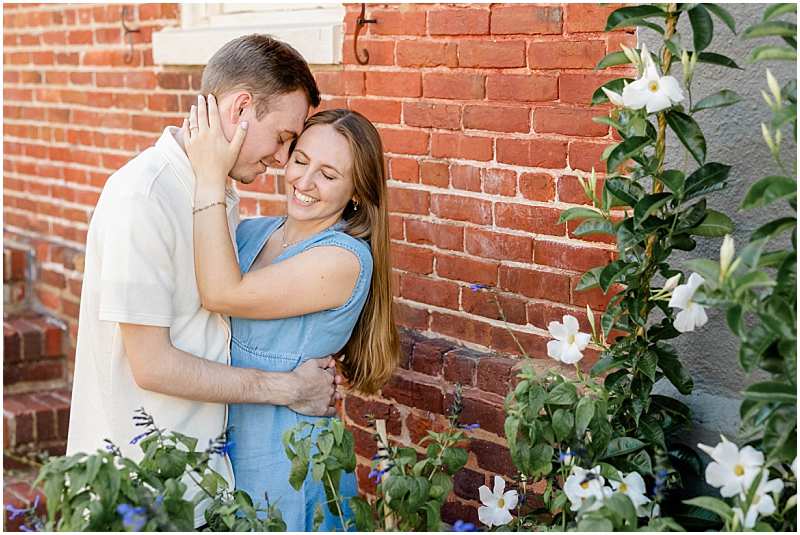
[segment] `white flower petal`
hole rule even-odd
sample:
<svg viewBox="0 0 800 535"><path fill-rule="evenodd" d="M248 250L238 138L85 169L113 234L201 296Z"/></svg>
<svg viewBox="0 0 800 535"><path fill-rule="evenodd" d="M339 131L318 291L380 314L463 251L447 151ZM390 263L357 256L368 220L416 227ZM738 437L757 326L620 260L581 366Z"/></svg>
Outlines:
<svg viewBox="0 0 800 535"><path fill-rule="evenodd" d="M577 333L575 336L575 344L580 351L586 348L591 340L591 335L587 333Z"/></svg>
<svg viewBox="0 0 800 535"><path fill-rule="evenodd" d="M493 527L491 511L490 507L483 506L478 508L478 517L480 522L489 527Z"/></svg>
<svg viewBox="0 0 800 535"><path fill-rule="evenodd" d="M635 110L645 107L649 96L648 81L643 78L633 82L624 88L622 95L625 106Z"/></svg>
<svg viewBox="0 0 800 535"><path fill-rule="evenodd" d="M673 322L674 328L680 332L689 332L694 330L695 323L691 313L689 310L683 310L677 314Z"/></svg>
<svg viewBox="0 0 800 535"><path fill-rule="evenodd" d="M678 284L680 280L681 274L679 274L672 277L666 281L664 286L663 289L665 291L670 291L674 289Z"/></svg>
<svg viewBox="0 0 800 535"><path fill-rule="evenodd" d="M672 104L666 93L659 89L651 94L647 101L646 110L649 113L655 113L670 107Z"/></svg>
<svg viewBox="0 0 800 535"><path fill-rule="evenodd" d="M687 284L691 290L693 294L705 281L703 277L696 273L692 273L688 279Z"/></svg>
<svg viewBox="0 0 800 535"><path fill-rule="evenodd" d="M738 459L740 464L755 467L761 467L764 462L764 454L749 445L742 448L738 453Z"/></svg>
<svg viewBox="0 0 800 535"><path fill-rule="evenodd" d="M690 313L694 326L698 327L702 327L706 323L708 319L703 306L693 303L691 303L689 307L684 311Z"/></svg>
<svg viewBox="0 0 800 535"><path fill-rule="evenodd" d="M568 315L563 315L563 323L565 328L569 334L574 334L578 333L580 328L578 320L574 316Z"/></svg>
<svg viewBox="0 0 800 535"><path fill-rule="evenodd" d="M516 490L511 490L503 493L503 498L506 509L513 509L517 506L518 500L518 494Z"/></svg>
<svg viewBox="0 0 800 535"><path fill-rule="evenodd" d="M547 343L547 351L549 356L559 361L561 361L563 355L569 346L566 342L556 340L552 340Z"/></svg>
<svg viewBox="0 0 800 535"><path fill-rule="evenodd" d="M497 498L495 496L485 484L479 488L479 494L480 500L484 505L489 506L496 506L497 502Z"/></svg>
<svg viewBox="0 0 800 535"><path fill-rule="evenodd" d="M498 476L494 476L494 490L493 492L496 499L500 500L503 496L505 486L505 482L502 477Z"/></svg>
<svg viewBox="0 0 800 535"><path fill-rule="evenodd" d="M558 340L565 341L569 335L568 331L565 326L560 323L554 321L549 323L548 330L552 336Z"/></svg>
<svg viewBox="0 0 800 535"><path fill-rule="evenodd" d="M494 525L505 525L509 523L514 519L508 510L504 508L496 508L490 511L491 518Z"/></svg>
<svg viewBox="0 0 800 535"><path fill-rule="evenodd" d="M624 107L624 102L622 98L621 94L610 90L604 87L601 88L612 103L617 106Z"/></svg>
<svg viewBox="0 0 800 535"><path fill-rule="evenodd" d="M661 89L673 103L680 102L684 98L677 80L671 76L662 76L659 81L659 85Z"/></svg>
<svg viewBox="0 0 800 535"><path fill-rule="evenodd" d="M573 364L580 361L584 356L575 344L570 344L561 356L561 361L567 364Z"/></svg>
<svg viewBox="0 0 800 535"><path fill-rule="evenodd" d="M674 290L669 302L667 306L684 309L695 292L687 284L683 284L677 286Z"/></svg>

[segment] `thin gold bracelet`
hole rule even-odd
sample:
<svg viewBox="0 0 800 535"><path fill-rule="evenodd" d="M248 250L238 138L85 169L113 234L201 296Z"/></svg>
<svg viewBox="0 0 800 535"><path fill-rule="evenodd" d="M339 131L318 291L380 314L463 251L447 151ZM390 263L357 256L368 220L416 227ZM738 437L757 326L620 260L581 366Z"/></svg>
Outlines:
<svg viewBox="0 0 800 535"><path fill-rule="evenodd" d="M207 205L203 207L199 208L193 210L193 214L195 214L201 211L214 206L217 205L221 205L227 208L227 203L224 201L219 201Z"/></svg>

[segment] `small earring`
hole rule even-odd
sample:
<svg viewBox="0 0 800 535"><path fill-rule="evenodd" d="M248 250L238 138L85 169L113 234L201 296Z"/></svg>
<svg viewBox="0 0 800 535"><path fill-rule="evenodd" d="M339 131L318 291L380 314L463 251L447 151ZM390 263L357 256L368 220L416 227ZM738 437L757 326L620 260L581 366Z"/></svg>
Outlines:
<svg viewBox="0 0 800 535"><path fill-rule="evenodd" d="M353 201L353 210L356 211L358 210L358 205L360 204L356 201Z"/></svg>

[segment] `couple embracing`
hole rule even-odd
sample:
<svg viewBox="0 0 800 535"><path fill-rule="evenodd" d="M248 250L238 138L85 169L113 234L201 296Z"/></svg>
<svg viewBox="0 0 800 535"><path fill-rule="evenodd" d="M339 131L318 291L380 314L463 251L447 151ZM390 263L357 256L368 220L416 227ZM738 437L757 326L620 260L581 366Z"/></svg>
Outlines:
<svg viewBox="0 0 800 535"><path fill-rule="evenodd" d="M138 434L132 416L142 406L160 426L207 442L232 425L230 457L216 456L211 467L258 502L267 492L271 501L281 498L280 509L289 531L311 531L315 502L326 502L324 488L308 479L298 493L288 483L290 465L281 445L281 434L301 421L334 416L342 374L351 387L368 394L377 391L391 376L398 360L399 340L393 319L386 182L381 140L373 125L358 113L343 109L323 111L307 119L310 108L320 105L320 94L307 64L293 48L266 35L249 35L227 43L211 58L203 74L201 94L181 128L167 127L157 143L109 177L89 226L67 453L94 452L109 438L134 460L143 455L129 440ZM285 167L286 217L258 217L238 223L238 197L227 177L247 185L273 165ZM340 492L345 497L358 494L353 474L341 477ZM326 508L323 532L340 524ZM204 524L202 507L197 508L195 526ZM198 490L190 485L187 498Z"/></svg>

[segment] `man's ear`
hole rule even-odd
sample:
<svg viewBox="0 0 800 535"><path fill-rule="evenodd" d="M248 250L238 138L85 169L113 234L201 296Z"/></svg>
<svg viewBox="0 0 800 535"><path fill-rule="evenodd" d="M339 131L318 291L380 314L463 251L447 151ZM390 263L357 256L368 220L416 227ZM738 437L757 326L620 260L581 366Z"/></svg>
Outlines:
<svg viewBox="0 0 800 535"><path fill-rule="evenodd" d="M232 124L238 124L242 119L245 110L249 107L253 105L253 96L247 91L241 91L233 95L233 99L231 102L231 107L229 111L229 118Z"/></svg>

